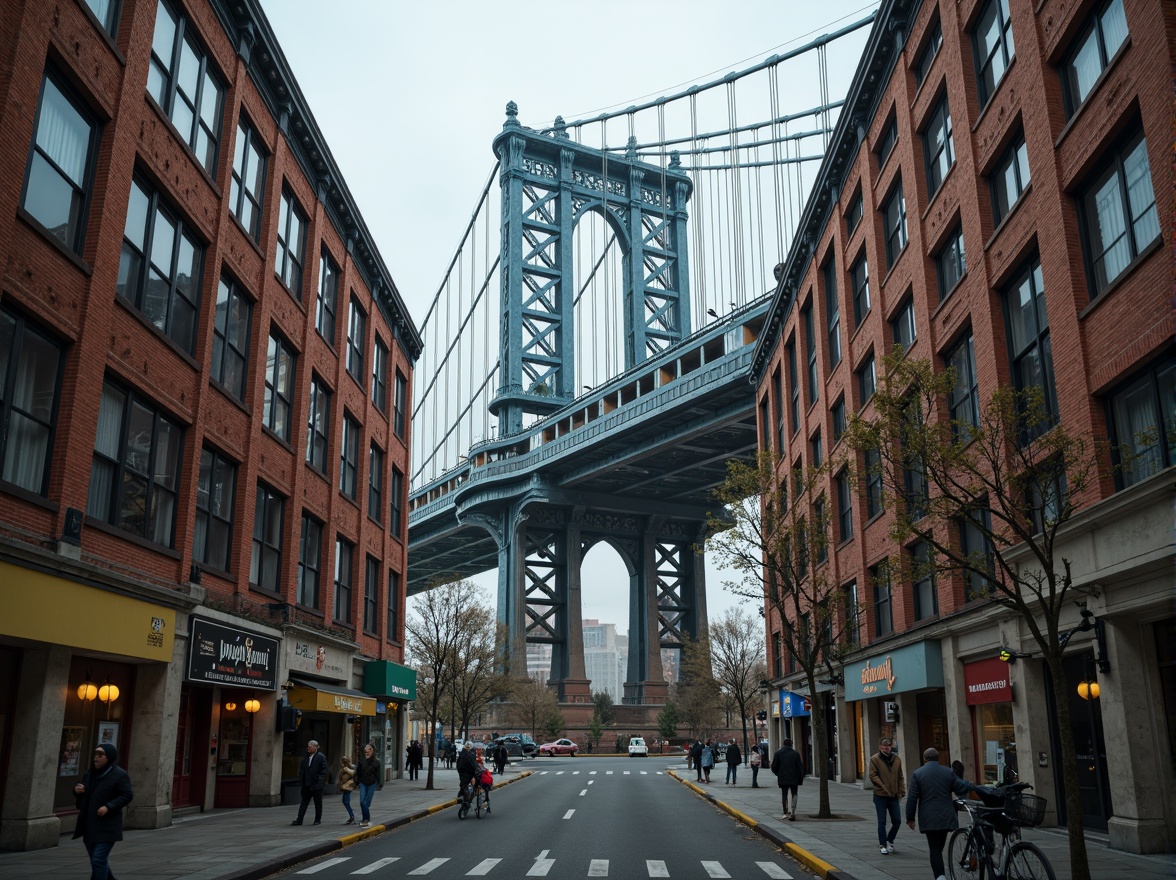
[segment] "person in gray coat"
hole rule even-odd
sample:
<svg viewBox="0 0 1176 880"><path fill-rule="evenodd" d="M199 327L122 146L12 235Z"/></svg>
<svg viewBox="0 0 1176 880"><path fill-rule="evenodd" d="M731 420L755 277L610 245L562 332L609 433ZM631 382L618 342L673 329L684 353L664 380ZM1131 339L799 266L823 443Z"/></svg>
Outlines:
<svg viewBox="0 0 1176 880"><path fill-rule="evenodd" d="M927 837L931 867L936 880L945 880L945 869L943 851L949 832L959 827L952 794L966 795L978 787L958 776L948 767L939 763L939 751L932 746L923 752L924 765L911 776L906 802L906 817L908 826L914 831L916 814L918 818L918 830Z"/></svg>

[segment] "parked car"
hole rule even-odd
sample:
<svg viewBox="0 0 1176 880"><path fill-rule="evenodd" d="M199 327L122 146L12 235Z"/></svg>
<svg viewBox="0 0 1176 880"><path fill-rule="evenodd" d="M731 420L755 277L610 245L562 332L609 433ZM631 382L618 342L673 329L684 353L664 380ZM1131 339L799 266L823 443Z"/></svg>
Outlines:
<svg viewBox="0 0 1176 880"><path fill-rule="evenodd" d="M630 757L648 757L648 747L643 737L633 737L629 739L628 752Z"/></svg>
<svg viewBox="0 0 1176 880"><path fill-rule="evenodd" d="M540 748L528 734L508 734L500 737L494 744L501 743L506 747L509 758L526 757L535 758Z"/></svg>
<svg viewBox="0 0 1176 880"><path fill-rule="evenodd" d="M574 757L579 748L577 744L569 739L565 738L561 738L554 741L540 745L538 752L540 756L544 756L569 755Z"/></svg>

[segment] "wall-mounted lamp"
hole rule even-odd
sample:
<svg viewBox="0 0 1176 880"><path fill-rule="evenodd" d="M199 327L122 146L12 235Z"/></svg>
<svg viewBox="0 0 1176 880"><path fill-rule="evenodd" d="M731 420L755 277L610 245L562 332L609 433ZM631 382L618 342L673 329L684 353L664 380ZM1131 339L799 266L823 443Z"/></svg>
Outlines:
<svg viewBox="0 0 1176 880"><path fill-rule="evenodd" d="M258 712L260 708L260 703L256 698L252 698L247 700L244 705L246 712L252 714Z"/></svg>
<svg viewBox="0 0 1176 880"><path fill-rule="evenodd" d="M998 655L1000 660L1010 664L1014 663L1019 659L1027 659L1033 656L1028 652L1020 652L1002 647Z"/></svg>
<svg viewBox="0 0 1176 880"><path fill-rule="evenodd" d="M227 701L224 706L225 710L231 712L237 710L237 704L232 701Z"/></svg>
<svg viewBox="0 0 1176 880"><path fill-rule="evenodd" d="M98 699L108 705L118 699L120 692L118 687L110 682L110 678L108 675L105 682L98 690Z"/></svg>
<svg viewBox="0 0 1176 880"><path fill-rule="evenodd" d="M1100 687L1097 681L1081 681L1077 687L1077 691L1080 697L1084 700L1089 700L1098 699L1100 692Z"/></svg>
<svg viewBox="0 0 1176 880"><path fill-rule="evenodd" d="M87 702L94 700L98 693L98 688L90 680L89 672L86 679L77 689L77 694L80 700Z"/></svg>

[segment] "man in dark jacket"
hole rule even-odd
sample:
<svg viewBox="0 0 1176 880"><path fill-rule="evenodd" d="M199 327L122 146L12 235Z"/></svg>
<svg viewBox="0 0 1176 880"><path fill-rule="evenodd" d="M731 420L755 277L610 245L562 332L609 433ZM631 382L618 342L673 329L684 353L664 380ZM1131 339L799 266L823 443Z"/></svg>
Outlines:
<svg viewBox="0 0 1176 880"><path fill-rule="evenodd" d="M90 769L74 789L78 814L74 838L82 837L90 859L92 880L113 880L108 861L114 843L123 839L123 808L133 800L132 784L126 771L117 765L118 753L116 747L109 743L102 743L96 749Z"/></svg>
<svg viewBox="0 0 1176 880"><path fill-rule="evenodd" d="M319 743L313 739L307 743L307 754L299 764L299 780L301 787L301 801L296 820L292 821L292 825L302 825L309 803L313 799L315 807L314 825L321 825L322 807L322 796L328 770L326 757L319 750Z"/></svg>
<svg viewBox="0 0 1176 880"><path fill-rule="evenodd" d="M735 785L737 780L737 770L742 761L742 756L740 750L737 745L735 739L731 739L726 754L727 771L726 778L726 784Z"/></svg>
<svg viewBox="0 0 1176 880"><path fill-rule="evenodd" d="M794 748L792 739L784 739L782 747L774 754L770 768L778 780L778 785L781 789L783 814L781 818L795 821L795 810L799 786L803 784L805 774L802 760Z"/></svg>
<svg viewBox="0 0 1176 880"><path fill-rule="evenodd" d="M696 782L703 782L701 763L701 758L703 745L701 740L696 740L690 749L690 757L691 763L696 773Z"/></svg>
<svg viewBox="0 0 1176 880"><path fill-rule="evenodd" d="M913 830L917 811L919 831L926 835L929 850L931 867L938 880L943 880L945 873L943 850L949 833L959 826L952 794L966 795L978 787L953 773L952 769L939 763L939 751L933 747L925 750L923 754L924 765L912 774L906 801L906 817L908 826Z"/></svg>
<svg viewBox="0 0 1176 880"><path fill-rule="evenodd" d="M471 783L478 772L478 762L471 743L467 740L457 758L456 767L459 777L459 797L464 801ZM461 809L468 810L468 801Z"/></svg>

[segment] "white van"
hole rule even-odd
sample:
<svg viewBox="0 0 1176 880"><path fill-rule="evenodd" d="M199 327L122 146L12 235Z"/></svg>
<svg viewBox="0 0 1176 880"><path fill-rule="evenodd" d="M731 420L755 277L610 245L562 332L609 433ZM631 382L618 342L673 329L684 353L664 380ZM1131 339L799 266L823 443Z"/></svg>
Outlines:
<svg viewBox="0 0 1176 880"><path fill-rule="evenodd" d="M643 737L632 737L629 741L628 750L630 758L638 756L643 757L648 757L648 748Z"/></svg>

